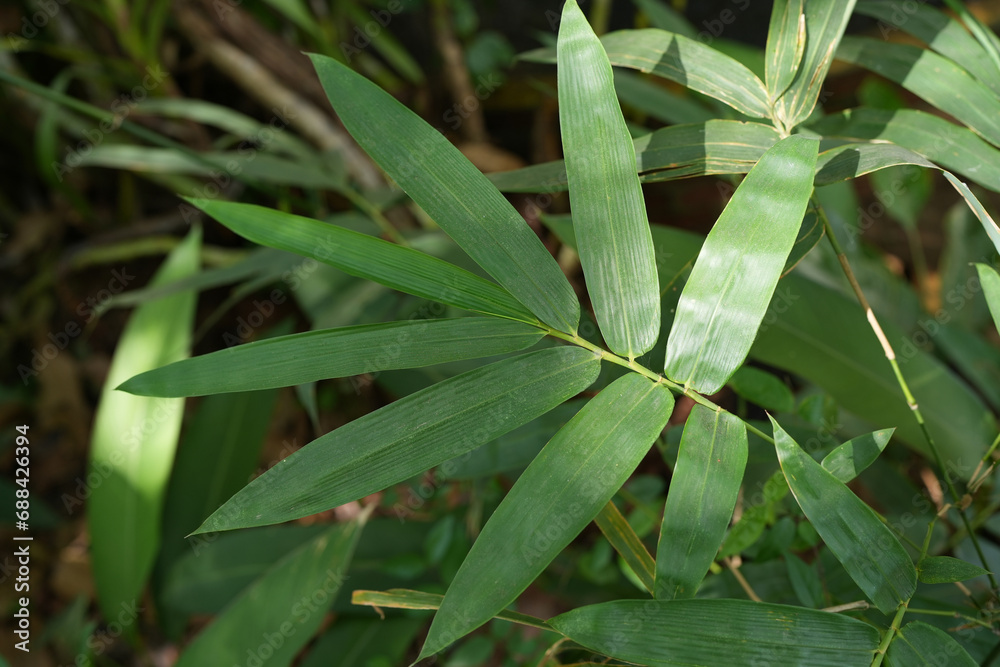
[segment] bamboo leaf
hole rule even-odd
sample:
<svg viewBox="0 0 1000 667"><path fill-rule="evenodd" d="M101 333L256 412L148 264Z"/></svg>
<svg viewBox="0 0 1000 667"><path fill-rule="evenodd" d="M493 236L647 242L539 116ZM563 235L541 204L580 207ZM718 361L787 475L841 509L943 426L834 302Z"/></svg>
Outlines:
<svg viewBox="0 0 1000 667"><path fill-rule="evenodd" d="M700 666L756 667L760 665L780 665L784 667L866 667L871 664L879 641L878 631L867 623L845 616L798 607L730 599L696 599L692 600L621 600L582 607L550 619L550 625L574 641L593 651L622 660L652 667L679 665Z"/></svg>
<svg viewBox="0 0 1000 667"><path fill-rule="evenodd" d="M177 667L198 667L206 665L228 665L242 663L248 654L273 665L290 665L302 647L306 645L322 624L329 606L346 578L346 571L361 532L364 516L346 525L335 525L280 560L237 598L204 630L193 640L178 660ZM266 657L259 653L262 640L269 649Z"/></svg>
<svg viewBox="0 0 1000 667"><path fill-rule="evenodd" d="M616 99L612 70L601 45L575 0L569 0L564 6L558 41L558 68L560 124L568 181L581 262L598 322L606 342L612 351L631 358L641 355L656 343L659 324L659 293L652 244L642 192L637 175L634 147Z"/></svg>
<svg viewBox="0 0 1000 667"><path fill-rule="evenodd" d="M613 501L609 501L602 509L595 519L596 524L612 546L629 566L649 593L654 591L655 570L655 562L638 536L626 519L617 508Z"/></svg>
<svg viewBox="0 0 1000 667"><path fill-rule="evenodd" d="M632 73L619 68L614 70L614 85L617 96L623 105L633 108L646 114L650 117L668 124L680 124L705 122L714 118L713 113L707 108L690 98L675 93L652 81L648 80L642 75Z"/></svg>
<svg viewBox="0 0 1000 667"><path fill-rule="evenodd" d="M822 461L822 467L840 481L846 484L854 479L877 459L891 438L895 429L890 428L876 431L854 438L840 445L827 454Z"/></svg>
<svg viewBox="0 0 1000 667"><path fill-rule="evenodd" d="M697 39L697 32L684 16L672 7L669 3L662 0L634 0L634 4L642 10L646 15L653 27L680 34L691 39Z"/></svg>
<svg viewBox="0 0 1000 667"><path fill-rule="evenodd" d="M612 65L634 69L668 79L721 101L745 115L760 118L770 118L770 112L767 91L763 83L743 64L694 39L660 29L618 30L602 36L601 42ZM540 49L521 55L521 59L536 62L551 63L557 61L554 49Z"/></svg>
<svg viewBox="0 0 1000 667"><path fill-rule="evenodd" d="M792 412L795 407L795 399L790 389L782 380L767 372L750 366L743 366L733 375L728 384L735 393L745 399L773 412Z"/></svg>
<svg viewBox="0 0 1000 667"><path fill-rule="evenodd" d="M843 145L821 152L818 157L814 185L818 187L850 179L898 165L914 165L926 168L940 168L920 155L906 148L889 143L853 143Z"/></svg>
<svg viewBox="0 0 1000 667"><path fill-rule="evenodd" d="M670 378L707 394L718 391L745 359L797 236L812 189L818 142L798 136L791 136L780 141L765 154L742 182L707 238L680 298L667 346L665 370Z"/></svg>
<svg viewBox="0 0 1000 667"><path fill-rule="evenodd" d="M906 148L927 158L936 164L959 174L965 178L993 191L1000 191L1000 152L969 130L943 119L921 111L904 109L892 111L879 109L857 108L829 115L811 125L810 129L827 138L837 138L855 141L890 142Z"/></svg>
<svg viewBox="0 0 1000 667"><path fill-rule="evenodd" d="M902 627L889 645L886 660L888 667L932 667L943 664L953 667L975 667L979 665L956 640L941 629L919 621L913 621Z"/></svg>
<svg viewBox="0 0 1000 667"><path fill-rule="evenodd" d="M997 251L1000 252L1000 228L987 211L978 199L971 191L966 184L961 182L952 174L945 172L945 177L964 199L969 207L978 218Z"/></svg>
<svg viewBox="0 0 1000 667"><path fill-rule="evenodd" d="M905 550L891 531L878 518L875 513L840 481L802 450L796 442L771 417L776 448L781 468L792 492L807 518L851 577L881 612L891 614L901 602L908 601L916 589L916 571Z"/></svg>
<svg viewBox="0 0 1000 667"><path fill-rule="evenodd" d="M815 107L828 71L855 4L855 0L811 0L804 3L805 46L800 65L794 79L779 102L777 114L787 128L791 129L809 117Z"/></svg>
<svg viewBox="0 0 1000 667"><path fill-rule="evenodd" d="M477 628L511 603L600 511L631 474L668 421L675 401L665 386L630 372L609 385L563 427L529 466L488 521L453 581L433 622L419 658L423 659Z"/></svg>
<svg viewBox="0 0 1000 667"><path fill-rule="evenodd" d="M600 360L592 352L576 347L559 347L528 353L469 371L417 392L351 422L294 452L241 490L204 522L197 533L279 523L323 511L379 491L472 449L539 416L586 388L596 379Z"/></svg>
<svg viewBox="0 0 1000 667"><path fill-rule="evenodd" d="M976 268L985 297L995 325L1000 332L1000 274L990 266L982 263L976 263Z"/></svg>
<svg viewBox="0 0 1000 667"><path fill-rule="evenodd" d="M312 54L312 61L333 107L349 132L394 181L482 267L542 321L562 331L575 333L579 319L579 305L576 295L554 259L517 211L445 137L376 85L333 58Z"/></svg>
<svg viewBox="0 0 1000 667"><path fill-rule="evenodd" d="M91 546L91 555L98 602L106 618L117 618L124 608L130 608L140 600L159 547L162 507L178 440L183 412L183 400L138 397L115 391L114 387L134 374L182 358L189 353L195 306L195 292L187 291L143 304L133 313L119 339L95 417L89 463L90 477L101 481L88 488L87 516ZM195 228L170 254L149 284L156 287L196 273L199 267L201 228Z"/></svg>
<svg viewBox="0 0 1000 667"><path fill-rule="evenodd" d="M524 349L538 342L545 333L536 327L518 322L493 318L471 317L458 319L414 320L347 327L307 332L249 343L178 362L144 373L125 382L119 389L143 396L195 396L298 385L323 379L344 377L387 370L411 368L509 353Z"/></svg>
<svg viewBox="0 0 1000 667"><path fill-rule="evenodd" d="M988 574L985 569L957 558L942 556L924 557L917 565L918 578L923 583L932 584L951 583L970 580Z"/></svg>
<svg viewBox="0 0 1000 667"><path fill-rule="evenodd" d="M766 45L766 74L765 79L769 96L773 104L785 92L794 79L803 56L806 42L806 25L803 10L804 0L778 0L773 4Z"/></svg>
<svg viewBox="0 0 1000 667"><path fill-rule="evenodd" d="M685 425L667 497L656 556L656 597L667 601L693 598L713 561L724 538L735 507L748 456L746 431L742 421L728 412L711 410L701 405L694 405Z"/></svg>
<svg viewBox="0 0 1000 667"><path fill-rule="evenodd" d="M527 322L536 322L535 318L504 289L465 270L426 254L337 226L263 207L212 200L188 200L194 205L236 233L258 244L292 252L333 266L351 275L367 279L400 291L472 311Z"/></svg>
<svg viewBox="0 0 1000 667"><path fill-rule="evenodd" d="M442 595L404 589L391 589L387 591L377 591L357 590L352 593L352 603L356 605L417 610L434 610L439 609L444 599ZM553 631L544 620L524 614L507 610L503 610L497 613L496 618L544 630Z"/></svg>
<svg viewBox="0 0 1000 667"><path fill-rule="evenodd" d="M868 69L897 83L941 110L951 115L993 144L1000 144L1000 99L986 86L953 62L929 50L915 46L885 42L868 38L844 37L837 52L838 58Z"/></svg>

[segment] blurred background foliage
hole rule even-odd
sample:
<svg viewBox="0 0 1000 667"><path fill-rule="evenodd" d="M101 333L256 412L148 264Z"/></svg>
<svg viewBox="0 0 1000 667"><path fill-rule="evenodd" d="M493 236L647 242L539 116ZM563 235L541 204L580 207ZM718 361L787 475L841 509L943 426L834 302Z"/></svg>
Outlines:
<svg viewBox="0 0 1000 667"><path fill-rule="evenodd" d="M251 477L320 434L404 395L484 362L478 361L321 382L293 389L189 399L169 481L161 491L162 514L147 593L117 614L97 605L86 515L87 498L102 476L87 463L95 412L131 309L194 290L198 295L191 346L195 355L294 331L448 314L447 307L396 293L287 253L251 248L218 224L205 224L195 272L173 285L149 287L158 266L202 220L177 194L257 203L315 217L420 248L478 273L471 261L385 179L338 124L304 52L318 52L349 62L445 133L483 171L496 172L560 158L554 68L516 61L516 53L553 44L561 3L454 0L135 0L17 0L0 6L0 265L2 307L0 401L5 498L12 494L13 425L32 426L32 654L15 654L7 641L0 653L15 665L171 665L207 623L251 587L273 592L276 562L300 568L319 538L335 540L328 556L345 566L347 579L316 604L315 637L301 636L284 664L315 665L397 666L413 658L430 614L351 606L350 590L408 588L443 592L482 525L521 469L580 405L573 401L447 467L386 491L358 538L353 528L362 511L357 502L297 523L183 542L183 536ZM852 252L871 301L903 329L916 331L944 308L966 329L986 336L961 338L949 360L994 410L1000 408L998 339L981 295L969 290L969 264L987 249L981 227L938 174L885 171L828 189L824 204L862 232ZM705 583L708 595L744 597L745 576L764 599L816 607L861 597L773 477L776 465L762 442L751 442L751 456L741 520L722 549L728 563L744 559ZM654 25L689 32L761 73L770 3L595 0L583 5L597 31ZM635 576L595 528L590 528L521 596L519 611L546 618L580 604L641 595ZM785 414L799 441L827 451L863 427L822 389L786 372L760 377L746 372L715 400L743 414L764 420L764 408ZM903 447L889 449L854 486L863 499L899 521L919 545L927 518L942 496L923 460ZM583 654L561 651L548 633L496 620L443 655L444 665L568 665ZM625 72L616 82L633 133L724 114L718 106L681 88ZM647 185L650 222L705 233L727 202L734 180L709 177ZM615 500L636 533L653 545L685 410L678 410L666 435ZM836 63L821 99L827 113L855 106L932 109L916 97L864 70ZM565 193L510 196L581 288L577 255L560 243L558 214L568 210ZM12 559L0 562L0 609L14 608ZM1000 535L993 492L977 514L987 536ZM941 529L934 543L970 555L961 533ZM996 639L983 632L966 647L978 659L990 654ZM833 258L817 250L801 267L820 276ZM1000 16L1000 2L969 5L988 25ZM874 20L854 17L849 32L880 34ZM0 509L5 544L13 519L7 502ZM900 180L907 183L903 195L887 198ZM991 561L1000 562L1000 549L987 541ZM947 593L925 604L945 609Z"/></svg>

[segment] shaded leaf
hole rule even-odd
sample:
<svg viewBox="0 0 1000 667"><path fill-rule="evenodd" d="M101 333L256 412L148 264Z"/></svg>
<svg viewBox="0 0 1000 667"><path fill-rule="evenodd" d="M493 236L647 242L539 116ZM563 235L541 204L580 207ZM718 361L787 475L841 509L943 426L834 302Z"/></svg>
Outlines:
<svg viewBox="0 0 1000 667"><path fill-rule="evenodd" d="M675 401L665 386L630 372L604 389L561 429L529 466L488 521L451 584L419 656L430 656L480 626L510 604L598 513L631 474L667 422Z"/></svg>
<svg viewBox="0 0 1000 667"><path fill-rule="evenodd" d="M713 561L724 538L735 507L748 455L746 431L742 421L730 413L720 410L714 411L699 404L693 407L685 425L666 501L656 557L656 598L668 600L693 598Z"/></svg>
<svg viewBox="0 0 1000 667"><path fill-rule="evenodd" d="M621 513L613 501L609 501L595 518L595 522L608 541L628 565L642 584L651 594L654 589L655 569L655 562L640 539L627 520Z"/></svg>
<svg viewBox="0 0 1000 667"><path fill-rule="evenodd" d="M592 384L599 370L599 359L592 352L576 347L558 347L510 358L458 375L410 395L324 435L286 458L249 484L206 520L197 533L279 523L332 508L391 486L480 445L539 416Z"/></svg>
<svg viewBox="0 0 1000 667"><path fill-rule="evenodd" d="M818 142L798 136L791 136L779 142L764 155L740 185L706 239L680 299L668 341L665 369L670 378L707 394L716 392L742 363L752 344L797 235L811 192Z"/></svg>
<svg viewBox="0 0 1000 667"><path fill-rule="evenodd" d="M442 595L404 589L391 589L387 591L377 591L355 590L352 595L352 603L356 605L417 610L434 610L439 609L444 599ZM540 629L553 631L544 620L524 614L508 610L503 610L496 614L496 618Z"/></svg>
<svg viewBox="0 0 1000 667"><path fill-rule="evenodd" d="M890 644L886 656L889 667L934 667L938 665L948 665L948 667L975 667L979 665L955 639L941 629L919 621L912 621L899 630Z"/></svg>
<svg viewBox="0 0 1000 667"><path fill-rule="evenodd" d="M610 350L631 359L650 349L658 338L659 298L652 244L643 196L635 169L636 161L634 148L616 99L612 71L600 42L574 0L569 0L564 6L558 41L558 81L560 124L573 218L581 262L599 325Z"/></svg>
<svg viewBox="0 0 1000 667"><path fill-rule="evenodd" d="M980 279L980 283L982 288L996 327L1000 332L1000 276L995 269L988 265L980 263L975 264Z"/></svg>
<svg viewBox="0 0 1000 667"><path fill-rule="evenodd" d="M888 143L860 143L843 145L821 152L817 159L815 184L817 187L855 178L870 173L898 165L915 165L927 168L939 168L922 156L906 148Z"/></svg>
<svg viewBox="0 0 1000 667"><path fill-rule="evenodd" d="M931 584L951 583L970 580L989 573L980 567L957 558L942 556L924 557L917 565L918 578L922 583Z"/></svg>
<svg viewBox="0 0 1000 667"><path fill-rule="evenodd" d="M791 585L800 603L809 608L818 608L824 605L823 590L823 578L818 570L815 562L807 564L797 556L791 553L785 553L784 557Z"/></svg>
<svg viewBox="0 0 1000 667"><path fill-rule="evenodd" d="M668 124L677 124L705 122L714 118L714 114L696 101L673 92L640 75L618 69L614 73L614 85L617 96L623 105L634 108L650 117Z"/></svg>
<svg viewBox="0 0 1000 667"><path fill-rule="evenodd" d="M684 16L663 0L634 0L635 5L645 13L653 27L680 34L693 39L697 39L697 32Z"/></svg>
<svg viewBox="0 0 1000 667"><path fill-rule="evenodd" d="M1000 252L1000 228L987 211L975 195L971 191L966 184L960 181L950 173L945 172L945 177L964 199L969 207L980 221L989 238L993 243L998 252Z"/></svg>
<svg viewBox="0 0 1000 667"><path fill-rule="evenodd" d="M836 447L822 460L822 466L836 478L846 484L855 478L876 460L889 441L895 429L890 428L876 431L854 438Z"/></svg>
<svg viewBox="0 0 1000 667"><path fill-rule="evenodd" d="M335 624L319 638L299 667L371 667L403 664L407 650L425 623L419 618L381 618L361 619L339 618Z"/></svg>
<svg viewBox="0 0 1000 667"><path fill-rule="evenodd" d="M770 411L779 412L790 412L794 410L795 400L791 391L783 381L768 372L749 366L743 366L734 373L728 384L738 395Z"/></svg>
<svg viewBox="0 0 1000 667"><path fill-rule="evenodd" d="M886 614L892 613L900 603L909 600L916 588L916 572L905 550L894 535L878 518L874 512L841 482L803 451L772 417L775 445L782 470L792 492L807 518L848 573L879 610Z"/></svg>

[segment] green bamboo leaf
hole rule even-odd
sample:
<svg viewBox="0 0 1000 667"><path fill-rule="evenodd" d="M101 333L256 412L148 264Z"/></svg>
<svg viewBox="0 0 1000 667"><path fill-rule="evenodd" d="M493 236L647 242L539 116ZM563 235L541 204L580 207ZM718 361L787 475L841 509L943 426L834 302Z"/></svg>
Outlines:
<svg viewBox="0 0 1000 667"><path fill-rule="evenodd" d="M808 118L815 107L828 71L855 4L855 0L812 0L804 3L805 38L806 42L800 65L794 79L780 100L776 111L778 117L789 130Z"/></svg>
<svg viewBox="0 0 1000 667"><path fill-rule="evenodd" d="M746 431L742 421L730 413L695 405L685 425L667 497L656 556L656 581L655 594L658 599L673 600L693 598L716 556L732 517L743 476L748 456Z"/></svg>
<svg viewBox="0 0 1000 667"><path fill-rule="evenodd" d="M991 143L1000 145L1000 99L986 86L953 62L931 51L920 47L860 37L844 37L837 52L838 58L868 69L897 83L963 123Z"/></svg>
<svg viewBox="0 0 1000 667"><path fill-rule="evenodd" d="M420 252L337 226L263 207L212 200L188 200L194 205L236 233L258 244L291 252L326 263L352 275L367 279L397 290L475 312L529 322L538 321L505 290L494 284L458 267Z"/></svg>
<svg viewBox="0 0 1000 667"><path fill-rule="evenodd" d="M743 366L732 376L728 384L735 393L745 399L767 410L775 412L790 412L794 410L795 400L791 391L784 382L770 373L750 366Z"/></svg>
<svg viewBox="0 0 1000 667"><path fill-rule="evenodd" d="M988 265L980 263L976 263L976 267L982 288L995 325L1000 332L1000 276L995 269Z"/></svg>
<svg viewBox="0 0 1000 667"><path fill-rule="evenodd" d="M472 317L459 319L415 320L346 327L308 332L249 343L174 363L131 378L118 389L145 396L193 396L298 385L323 379L343 377L395 369L413 368L454 361L484 357L519 351L537 343L545 334L539 328L518 322L493 318Z"/></svg>
<svg viewBox="0 0 1000 667"><path fill-rule="evenodd" d="M772 417L776 449L783 473L792 492L807 518L854 581L876 606L885 614L891 614L901 602L909 600L916 588L916 571L905 550L891 531L880 521L875 513L840 481L802 450Z"/></svg>
<svg viewBox="0 0 1000 667"><path fill-rule="evenodd" d="M93 570L99 605L106 618L115 618L142 598L144 585L154 563L160 540L160 516L183 417L183 400L137 397L117 391L113 388L132 375L180 359L189 353L196 297L191 290L141 305L131 316L119 340L98 407L92 435L88 479L100 480L89 488L87 512ZM170 254L149 284L156 287L195 273L199 267L201 232L197 227Z"/></svg>
<svg viewBox="0 0 1000 667"><path fill-rule="evenodd" d="M420 659L432 655L489 620L512 602L600 511L631 474L668 421L675 401L666 387L631 372L605 388L556 434L521 476L489 520L451 584L420 653Z"/></svg>
<svg viewBox="0 0 1000 667"><path fill-rule="evenodd" d="M646 590L652 593L654 589L655 571L655 562L638 536L635 531L618 509L613 501L609 501L595 518L595 523L614 548L633 571Z"/></svg>
<svg viewBox="0 0 1000 667"><path fill-rule="evenodd" d="M850 179L898 165L914 165L926 168L940 169L922 156L904 147L886 143L853 143L843 145L821 152L818 157L814 185L818 187Z"/></svg>
<svg viewBox="0 0 1000 667"><path fill-rule="evenodd" d="M854 438L840 445L827 454L822 461L822 467L829 472L840 481L846 484L854 479L877 459L891 438L895 429L890 428L876 431Z"/></svg>
<svg viewBox="0 0 1000 667"><path fill-rule="evenodd" d="M550 625L574 641L593 651L622 660L652 667L683 665L690 667L757 667L761 665L779 665L783 667L866 667L871 664L879 641L879 633L873 626L850 617L798 607L730 599L695 599L691 600L621 600L578 608L549 620Z"/></svg>
<svg viewBox="0 0 1000 667"><path fill-rule="evenodd" d="M513 207L465 157L445 137L376 85L332 58L312 54L312 61L332 105L348 131L393 180L481 266L543 322L565 332L575 332L579 319L579 302L570 284L540 240Z"/></svg>
<svg viewBox="0 0 1000 667"><path fill-rule="evenodd" d="M668 79L721 101L747 116L762 118L770 118L770 109L766 87L757 76L738 61L692 38L658 29L616 31L602 36L601 41L612 65L635 69ZM556 61L555 49L538 49L521 55L521 59L536 62L551 63Z"/></svg>
<svg viewBox="0 0 1000 667"><path fill-rule="evenodd" d="M945 172L945 177L959 193L966 202L969 207L978 218L997 251L1000 252L1000 228L987 211L975 195L971 191L966 184L961 182L952 174Z"/></svg>
<svg viewBox="0 0 1000 667"><path fill-rule="evenodd" d="M425 592L402 589L391 589L387 591L377 591L357 590L353 592L352 603L356 605L372 606L378 608L395 608L413 610L435 610L440 608L445 596ZM535 617L508 610L502 610L496 614L496 618L544 630L553 631L544 620Z"/></svg>
<svg viewBox="0 0 1000 667"><path fill-rule="evenodd" d="M923 41L933 50L958 64L979 80L987 85L996 93L1000 94L1000 70L992 66L987 51L962 25L937 8L924 4L907 6L905 13L894 0L871 0L858 3L856 10L859 14L878 19L881 36L885 39L894 32L901 30Z"/></svg>
<svg viewBox="0 0 1000 667"><path fill-rule="evenodd" d="M971 580L989 573L980 567L957 558L942 556L924 557L917 565L918 578L923 583L931 584L950 583Z"/></svg>
<svg viewBox="0 0 1000 667"><path fill-rule="evenodd" d="M924 156L936 164L960 174L967 179L993 191L1000 191L1000 152L967 129L928 113L909 109L893 110L857 108L827 116L812 124L809 128L824 137L861 141L891 142Z"/></svg>
<svg viewBox="0 0 1000 667"><path fill-rule="evenodd" d="M280 560L237 598L204 630L193 640L178 660L177 667L242 664L250 656L270 665L291 665L295 657L322 625L329 607L346 578L346 572L368 513L346 525L335 525Z"/></svg>
<svg viewBox="0 0 1000 667"><path fill-rule="evenodd" d="M655 345L660 320L658 286L652 244L643 196L636 172L636 159L633 145L616 98L611 67L601 45L575 0L569 0L564 6L558 41L558 80L560 123L574 224L579 245L579 254L599 326L610 350L633 359Z"/></svg>
<svg viewBox="0 0 1000 667"><path fill-rule="evenodd" d="M697 32L684 16L672 7L669 3L662 0L634 0L634 4L642 10L646 15L653 27L680 34L691 39L697 39Z"/></svg>
<svg viewBox="0 0 1000 667"><path fill-rule="evenodd" d="M888 647L886 662L889 667L934 667L945 664L949 667L975 667L979 665L955 639L943 630L919 621L912 621L899 630Z"/></svg>
<svg viewBox="0 0 1000 667"><path fill-rule="evenodd" d="M665 370L670 378L709 395L718 391L745 359L797 236L812 189L818 141L792 135L780 141L765 154L742 182L707 238L680 298L667 346Z"/></svg>
<svg viewBox="0 0 1000 667"><path fill-rule="evenodd" d="M316 641L298 667L385 667L391 665L405 664L404 660L410 646L423 629L424 620L418 617L401 617L379 618L373 614L369 617L361 618L342 617Z"/></svg>
<svg viewBox="0 0 1000 667"><path fill-rule="evenodd" d="M286 458L249 484L206 520L197 533L279 523L323 511L374 493L466 452L547 412L593 383L599 370L599 358L589 351L569 346L547 349L510 358L455 376L390 404L321 437Z"/></svg>
<svg viewBox="0 0 1000 667"><path fill-rule="evenodd" d="M668 124L680 124L705 122L714 118L714 114L703 105L692 99L675 93L641 75L618 69L614 69L614 87L618 98L622 104L646 114L650 117Z"/></svg>
<svg viewBox="0 0 1000 667"><path fill-rule="evenodd" d="M773 5L766 45L766 71L765 79L769 95L772 103L776 102L787 89L794 79L805 50L806 38L806 23L803 11L804 0L777 0Z"/></svg>

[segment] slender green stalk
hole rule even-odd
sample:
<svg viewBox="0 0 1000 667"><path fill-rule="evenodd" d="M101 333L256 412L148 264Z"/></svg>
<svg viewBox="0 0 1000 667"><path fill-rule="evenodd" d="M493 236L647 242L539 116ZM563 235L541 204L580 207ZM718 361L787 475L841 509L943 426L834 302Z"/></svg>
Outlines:
<svg viewBox="0 0 1000 667"><path fill-rule="evenodd" d="M835 234L829 219L821 205L813 196L813 204L824 226L825 232L838 258L844 273L865 313L869 323L880 343L907 402L919 425L937 466L944 475L945 482L953 499L954 506L958 511L981 562L984 568L989 571L990 567L976 535L971 528L964 508L959 505L961 498L948 471L945 466L935 442L928 429L920 408L907 383L897 362L895 353L880 325L851 268L846 255ZM989 579L994 593L999 588L994 575L989 572Z"/></svg>
<svg viewBox="0 0 1000 667"><path fill-rule="evenodd" d="M890 627L883 637L881 642L876 650L876 654L872 663L872 667L879 667L883 661L887 650L896 633L899 630L902 619L907 609L908 601L900 604L893 619Z"/></svg>

